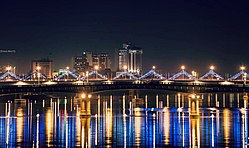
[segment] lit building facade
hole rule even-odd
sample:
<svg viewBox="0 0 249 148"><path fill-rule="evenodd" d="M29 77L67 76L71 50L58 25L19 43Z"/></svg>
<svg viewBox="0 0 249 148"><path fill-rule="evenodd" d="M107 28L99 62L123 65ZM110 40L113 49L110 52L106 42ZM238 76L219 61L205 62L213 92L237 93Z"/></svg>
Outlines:
<svg viewBox="0 0 249 148"><path fill-rule="evenodd" d="M79 56L75 56L73 60L73 68L78 72L83 72L91 69L92 63L92 52L84 51L86 52L81 53L83 54Z"/></svg>
<svg viewBox="0 0 249 148"><path fill-rule="evenodd" d="M142 56L143 52L141 48L140 47L136 47L129 43L124 43L122 48L118 50L118 69L119 71L123 71L125 66L126 68L127 66L127 70L132 73L137 74L141 74L142 72Z"/></svg>
<svg viewBox="0 0 249 148"><path fill-rule="evenodd" d="M76 56L74 57L74 61L73 66L76 71L81 72L87 71L94 70L94 67L97 66L98 66L100 71L101 70L111 69L111 59L108 53L96 53L92 54L94 53L87 51L86 52L82 52L84 53L80 56Z"/></svg>
<svg viewBox="0 0 249 148"><path fill-rule="evenodd" d="M49 59L42 59L38 60L33 60L31 64L31 67L32 71L38 70L37 69L37 67L40 67L39 72L44 75L48 78L52 78L53 70L53 61Z"/></svg>

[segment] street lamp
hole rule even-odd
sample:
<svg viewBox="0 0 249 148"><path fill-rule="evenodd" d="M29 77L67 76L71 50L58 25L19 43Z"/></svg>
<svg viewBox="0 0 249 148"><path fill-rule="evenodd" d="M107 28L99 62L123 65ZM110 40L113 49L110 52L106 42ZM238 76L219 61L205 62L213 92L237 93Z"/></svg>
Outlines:
<svg viewBox="0 0 249 148"><path fill-rule="evenodd" d="M244 85L246 85L247 75L247 73L244 73L243 76L244 81Z"/></svg>
<svg viewBox="0 0 249 148"><path fill-rule="evenodd" d="M86 94L84 93L82 93L81 96L82 99L85 99L86 98Z"/></svg>
<svg viewBox="0 0 249 148"><path fill-rule="evenodd" d="M152 66L152 69L155 70L156 68L156 66Z"/></svg>
<svg viewBox="0 0 249 148"><path fill-rule="evenodd" d="M246 67L242 65L240 68L242 72L243 76L242 77L242 81L244 79L244 75L247 73L244 73L245 68Z"/></svg>
<svg viewBox="0 0 249 148"><path fill-rule="evenodd" d="M124 65L123 67L124 71L126 71L128 67L126 66L128 65Z"/></svg>
<svg viewBox="0 0 249 148"><path fill-rule="evenodd" d="M66 70L66 79L67 81L69 77L68 70L69 72L69 67L67 65Z"/></svg>
<svg viewBox="0 0 249 148"><path fill-rule="evenodd" d="M192 76L193 75L195 79L197 79L197 75L196 71L193 70L192 72Z"/></svg>
<svg viewBox="0 0 249 148"><path fill-rule="evenodd" d="M240 68L243 72L245 70L245 66L241 66Z"/></svg>
<svg viewBox="0 0 249 148"><path fill-rule="evenodd" d="M211 72L212 71L216 68L212 65L210 67ZM211 78L213 81L213 71L211 74Z"/></svg>
<svg viewBox="0 0 249 148"><path fill-rule="evenodd" d="M210 67L210 70L214 70L215 68L212 64Z"/></svg>
<svg viewBox="0 0 249 148"><path fill-rule="evenodd" d="M96 80L97 78L97 71L99 68L99 66L97 65L95 65L94 68L96 72Z"/></svg>
<svg viewBox="0 0 249 148"><path fill-rule="evenodd" d="M125 65L123 67L125 73L127 70L127 65ZM125 75L125 80L126 78L126 73Z"/></svg>
<svg viewBox="0 0 249 148"><path fill-rule="evenodd" d="M11 66L7 66L6 69L7 73L8 72L13 68Z"/></svg>
<svg viewBox="0 0 249 148"><path fill-rule="evenodd" d="M15 71L16 67L13 67L13 71L14 75L16 72Z"/></svg>
<svg viewBox="0 0 249 148"><path fill-rule="evenodd" d="M89 73L90 72L86 71L87 82L88 84L88 79Z"/></svg>
<svg viewBox="0 0 249 148"><path fill-rule="evenodd" d="M40 73L41 67L39 66L36 67L38 80L38 86L40 82Z"/></svg>
<svg viewBox="0 0 249 148"><path fill-rule="evenodd" d="M185 70L185 66L183 64L181 67L182 71L184 71ZM185 79L184 74L183 72L183 79Z"/></svg>

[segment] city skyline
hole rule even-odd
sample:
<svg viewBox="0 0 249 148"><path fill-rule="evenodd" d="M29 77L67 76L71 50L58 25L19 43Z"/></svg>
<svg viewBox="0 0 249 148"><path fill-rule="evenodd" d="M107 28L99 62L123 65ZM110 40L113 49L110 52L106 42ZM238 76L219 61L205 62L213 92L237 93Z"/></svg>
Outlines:
<svg viewBox="0 0 249 148"><path fill-rule="evenodd" d="M173 72L179 70L179 65L183 64L194 70L198 69L202 72L206 71L211 64L215 65L221 73L236 71L240 65L249 65L249 48L248 39L249 11L247 8L249 2L205 1L199 2L187 1L159 1L155 2L127 1L124 3L120 1L80 2L55 2L57 1L49 2L24 2L16 1L10 2L6 1L1 4L0 14L1 20L0 28L1 33L0 40L0 59L1 65L14 65L19 68L15 69L21 73L28 70L31 59L37 59L51 57L56 65L55 69L69 65L71 58L84 50L93 50L97 52L104 50L112 54L124 41L135 43L136 46L143 48L144 54L143 69L149 69L153 64L165 71ZM10 48L10 52L3 52Z"/></svg>

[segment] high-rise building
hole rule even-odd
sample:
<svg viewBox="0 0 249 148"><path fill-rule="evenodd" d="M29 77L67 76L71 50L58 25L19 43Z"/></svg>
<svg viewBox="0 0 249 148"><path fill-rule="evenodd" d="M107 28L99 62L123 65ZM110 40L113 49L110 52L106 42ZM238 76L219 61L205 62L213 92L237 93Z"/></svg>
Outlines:
<svg viewBox="0 0 249 148"><path fill-rule="evenodd" d="M92 56L92 52L85 51L81 54L83 55L77 56L75 56L73 62L73 68L78 72L83 72L91 69L92 65L92 60L93 62Z"/></svg>
<svg viewBox="0 0 249 148"><path fill-rule="evenodd" d="M52 78L53 66L53 61L49 59L42 59L38 60L33 60L31 64L31 67L32 71L38 70L37 69L37 67L40 67L39 72L44 75L48 78Z"/></svg>
<svg viewBox="0 0 249 148"><path fill-rule="evenodd" d="M73 66L76 71L81 72L93 70L95 66L98 66L100 70L104 70L112 68L111 67L111 61L110 57L108 53L96 53L92 54L94 53L87 51L86 52L82 52L84 53L80 56L75 56L74 58L74 62Z"/></svg>
<svg viewBox="0 0 249 148"><path fill-rule="evenodd" d="M127 70L132 73L137 74L141 74L142 72L142 56L143 52L141 48L139 47L133 46L132 44L128 43L124 43L122 48L118 50L118 69L119 71L123 71L125 66L126 68L127 66Z"/></svg>

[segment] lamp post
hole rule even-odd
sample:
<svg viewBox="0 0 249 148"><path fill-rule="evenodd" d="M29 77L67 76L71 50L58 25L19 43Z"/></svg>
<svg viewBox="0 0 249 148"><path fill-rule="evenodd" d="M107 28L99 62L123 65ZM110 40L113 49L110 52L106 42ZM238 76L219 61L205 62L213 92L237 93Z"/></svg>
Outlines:
<svg viewBox="0 0 249 148"><path fill-rule="evenodd" d="M244 73L245 68L246 67L242 65L240 68L242 72L243 76L242 75L242 80L244 80L244 76L245 72Z"/></svg>
<svg viewBox="0 0 249 148"><path fill-rule="evenodd" d="M156 67L157 66L152 66L152 68L155 72ZM155 77L155 75L153 74L152 81Z"/></svg>
<svg viewBox="0 0 249 148"><path fill-rule="evenodd" d="M16 72L15 71L16 67L13 67L13 71L14 75Z"/></svg>
<svg viewBox="0 0 249 148"><path fill-rule="evenodd" d="M127 65L125 65L123 67L125 73L127 70ZM125 75L125 80L126 78L126 73Z"/></svg>
<svg viewBox="0 0 249 148"><path fill-rule="evenodd" d="M185 70L185 66L183 64L181 67L182 72L183 71ZM185 79L184 74L183 72L183 81Z"/></svg>
<svg viewBox="0 0 249 148"><path fill-rule="evenodd" d="M40 82L40 73L41 67L39 66L36 67L38 80L38 86Z"/></svg>
<svg viewBox="0 0 249 148"><path fill-rule="evenodd" d="M96 80L97 78L97 71L99 68L98 64L97 66L96 64L94 67L96 74Z"/></svg>
<svg viewBox="0 0 249 148"><path fill-rule="evenodd" d="M6 69L7 73L8 72L13 68L11 66L7 66Z"/></svg>
<svg viewBox="0 0 249 148"><path fill-rule="evenodd" d="M11 66L7 66L6 69L7 72L10 72L12 68ZM7 78L8 80L9 76L9 74Z"/></svg>
<svg viewBox="0 0 249 148"><path fill-rule="evenodd" d="M68 72L70 68L67 66L66 69L66 79L67 81L69 76Z"/></svg>
<svg viewBox="0 0 249 148"><path fill-rule="evenodd" d="M86 71L87 82L88 84L88 79L89 73L90 72Z"/></svg>
<svg viewBox="0 0 249 148"><path fill-rule="evenodd" d="M215 68L212 64L210 67L211 72L212 71L213 71ZM213 79L213 72L212 72L211 77L212 81Z"/></svg>
<svg viewBox="0 0 249 148"><path fill-rule="evenodd" d="M196 81L197 78L197 72L193 70L192 73L193 76Z"/></svg>
<svg viewBox="0 0 249 148"><path fill-rule="evenodd" d="M247 75L247 73L244 73L243 75L244 85L246 85Z"/></svg>

